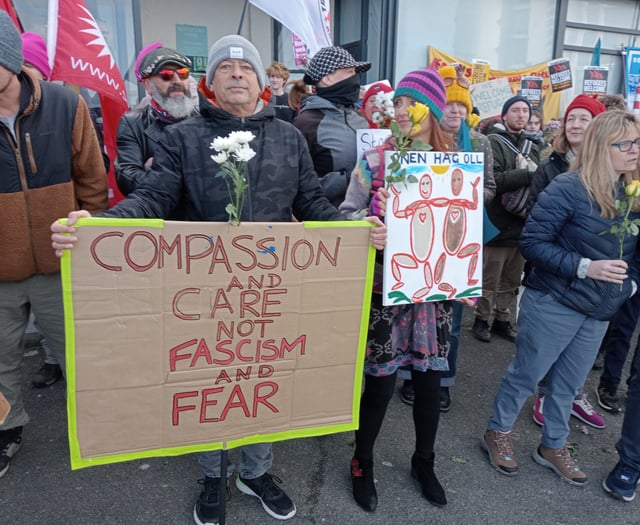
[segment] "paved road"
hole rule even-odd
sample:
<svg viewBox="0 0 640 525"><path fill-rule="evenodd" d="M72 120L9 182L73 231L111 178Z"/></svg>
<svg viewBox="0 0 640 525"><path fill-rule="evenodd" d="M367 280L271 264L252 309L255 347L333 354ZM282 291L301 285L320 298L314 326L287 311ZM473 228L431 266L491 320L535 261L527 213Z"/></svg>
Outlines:
<svg viewBox="0 0 640 525"><path fill-rule="evenodd" d="M471 317L467 311L463 329L457 386L452 391L452 410L442 417L436 448L437 472L448 493L449 505L438 509L424 500L409 474L409 461L413 445L411 410L396 397L392 402L376 448L376 474L379 497L379 508L373 515L360 510L351 499L348 468L353 442L352 433L276 443L273 473L284 479L284 486L297 504L298 514L288 523L297 524L534 524L561 525L606 523L636 525L640 523L640 501L624 504L605 495L600 482L617 460L614 446L623 417L607 415L607 429L588 429L572 418L572 435L581 465L591 479L585 487L572 487L562 482L550 471L534 463L530 456L539 441L539 430L531 418L532 399L527 403L515 428L515 444L521 471L517 477L508 478L491 469L479 444L497 386L514 352L514 345L500 340L487 344L476 341L470 334ZM69 466L63 384L40 390L29 388L28 375L41 364L37 350L27 350L25 381L28 409L33 419L25 431L23 445L6 476L0 479L0 525L189 524L193 505L199 491L200 472L194 455L151 459L71 471ZM227 524L278 523L266 515L256 499L243 495L234 486L228 506ZM586 388L592 396L598 373L592 373Z"/></svg>

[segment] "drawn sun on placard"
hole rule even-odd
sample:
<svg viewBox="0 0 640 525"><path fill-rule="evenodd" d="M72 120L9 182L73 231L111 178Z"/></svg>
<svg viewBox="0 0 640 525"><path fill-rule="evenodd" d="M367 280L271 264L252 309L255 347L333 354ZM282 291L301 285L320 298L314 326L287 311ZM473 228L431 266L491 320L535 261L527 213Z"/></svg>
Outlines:
<svg viewBox="0 0 640 525"><path fill-rule="evenodd" d="M96 37L95 39L87 43L87 45L101 46L102 48L98 55L99 57L108 56L110 61L110 68L114 69L115 61L109 49L103 34L92 15L85 6L79 5L79 7L87 14L87 18L79 18L79 20L87 23L91 28L79 30L81 32L86 33Z"/></svg>
<svg viewBox="0 0 640 525"><path fill-rule="evenodd" d="M431 165L430 167L434 174L442 175L446 174L449 169L450 165Z"/></svg>

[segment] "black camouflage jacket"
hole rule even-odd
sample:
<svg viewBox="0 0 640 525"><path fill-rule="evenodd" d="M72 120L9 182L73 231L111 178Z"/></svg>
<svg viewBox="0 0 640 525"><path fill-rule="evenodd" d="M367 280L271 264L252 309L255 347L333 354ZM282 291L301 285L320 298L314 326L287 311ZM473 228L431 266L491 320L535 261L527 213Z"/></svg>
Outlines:
<svg viewBox="0 0 640 525"><path fill-rule="evenodd" d="M344 218L327 199L318 181L304 137L290 124L275 118L274 107L267 102L262 110L252 116L244 118L236 117L215 106L209 98L214 95L200 84L200 115L167 127L159 141L152 168L129 196L101 216L115 217L167 218L182 199L187 221L228 221L228 213L224 210L230 199L224 178L215 176L220 172L220 166L210 158L216 152L209 148L214 138L227 136L232 131L250 131L256 136L248 145L257 153L248 163L248 187L242 215L242 221L289 222L294 215L298 220L340 220Z"/></svg>

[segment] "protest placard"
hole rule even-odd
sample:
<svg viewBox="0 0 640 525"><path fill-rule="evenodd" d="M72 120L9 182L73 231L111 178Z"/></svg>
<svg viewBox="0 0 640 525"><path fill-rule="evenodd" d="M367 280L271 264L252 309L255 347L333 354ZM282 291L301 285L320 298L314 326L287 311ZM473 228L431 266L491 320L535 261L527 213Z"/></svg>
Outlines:
<svg viewBox="0 0 640 525"><path fill-rule="evenodd" d="M571 88L573 84L572 79L571 65L569 59L565 58L559 58L548 63L549 76L552 92L559 92Z"/></svg>
<svg viewBox="0 0 640 525"><path fill-rule="evenodd" d="M502 77L497 79L475 84L471 84L470 91L474 105L478 108L481 118L484 119L501 115L502 107L505 101L514 95L507 78Z"/></svg>
<svg viewBox="0 0 640 525"><path fill-rule="evenodd" d="M406 169L406 180L389 185L390 198L385 219L388 230L388 238L384 254L383 305L403 304L480 296L482 285L482 243L484 154L476 152L444 152L410 151L401 162L402 168ZM390 164L393 153L386 151L385 167Z"/></svg>
<svg viewBox="0 0 640 525"><path fill-rule="evenodd" d="M347 431L356 428L368 321L374 254L369 244L369 223L359 222L244 224L180 222L153 220L91 218L79 222L77 247L62 258L67 358L69 433L72 468L139 458L236 447L245 444Z"/></svg>
<svg viewBox="0 0 640 525"><path fill-rule="evenodd" d="M583 87L583 94L591 96L594 95L603 95L607 93L608 75L608 67L602 66L584 66Z"/></svg>
<svg viewBox="0 0 640 525"><path fill-rule="evenodd" d="M357 146L357 157L359 160L362 156L363 152L384 144L384 143L391 134L391 130L387 128L375 129L360 129L356 130Z"/></svg>
<svg viewBox="0 0 640 525"><path fill-rule="evenodd" d="M474 58L472 61L471 74L471 83L473 84L485 82L489 80L490 70L490 64L488 61Z"/></svg>
<svg viewBox="0 0 640 525"><path fill-rule="evenodd" d="M535 76L524 76L522 77L520 94L530 102L533 108L540 108L542 103L542 96L543 78Z"/></svg>

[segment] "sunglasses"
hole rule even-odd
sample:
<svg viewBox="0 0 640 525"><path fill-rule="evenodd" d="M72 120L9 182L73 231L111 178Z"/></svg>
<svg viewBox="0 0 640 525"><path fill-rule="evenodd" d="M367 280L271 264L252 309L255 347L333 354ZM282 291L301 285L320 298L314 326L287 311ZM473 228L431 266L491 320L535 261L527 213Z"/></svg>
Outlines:
<svg viewBox="0 0 640 525"><path fill-rule="evenodd" d="M157 75L164 81L170 81L173 79L174 73L178 75L179 79L184 80L188 78L190 73L190 69L186 67L176 69L163 69L158 71Z"/></svg>
<svg viewBox="0 0 640 525"><path fill-rule="evenodd" d="M455 81L461 87L465 89L469 89L470 85L469 81L466 78L462 77L457 77L455 78L449 77L445 78L443 78L443 82L445 86L451 86L454 82Z"/></svg>
<svg viewBox="0 0 640 525"><path fill-rule="evenodd" d="M634 140L627 140L611 144L612 147L617 147L620 151L625 153L630 151L634 145L638 148L640 148L640 137Z"/></svg>

